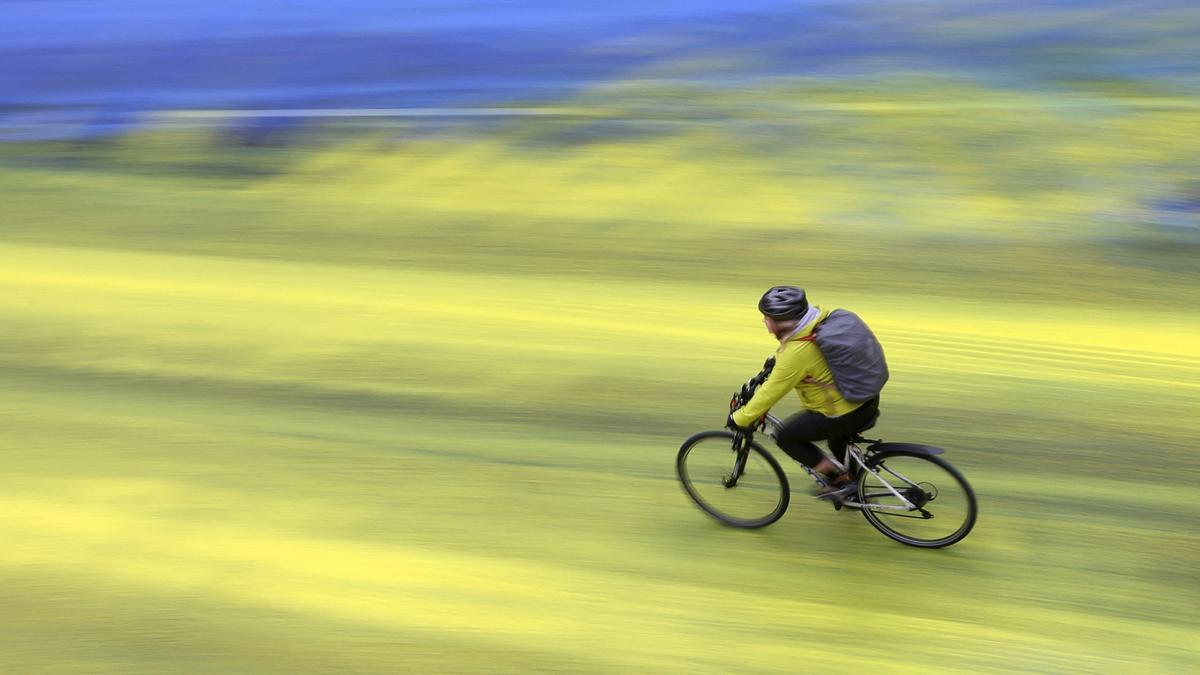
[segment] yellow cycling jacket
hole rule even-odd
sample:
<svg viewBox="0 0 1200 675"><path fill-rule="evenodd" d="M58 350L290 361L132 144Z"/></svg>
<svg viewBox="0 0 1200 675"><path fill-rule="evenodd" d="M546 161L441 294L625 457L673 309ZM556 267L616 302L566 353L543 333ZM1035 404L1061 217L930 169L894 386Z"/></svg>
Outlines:
<svg viewBox="0 0 1200 675"><path fill-rule="evenodd" d="M776 363L766 381L761 385L748 403L733 413L733 421L740 426L747 427L768 411L792 389L799 395L803 409L834 417L841 416L858 408L863 403L847 401L834 386L832 374L825 359L817 346L810 337L816 325L827 317L832 310L821 310L816 319L805 325L781 342L775 357Z"/></svg>

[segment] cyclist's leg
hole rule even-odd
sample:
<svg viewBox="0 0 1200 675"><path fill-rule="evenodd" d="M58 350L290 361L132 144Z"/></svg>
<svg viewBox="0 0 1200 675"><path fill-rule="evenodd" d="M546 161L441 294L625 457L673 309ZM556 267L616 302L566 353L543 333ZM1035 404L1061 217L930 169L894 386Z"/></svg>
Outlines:
<svg viewBox="0 0 1200 675"><path fill-rule="evenodd" d="M825 440L840 464L844 465L846 448L849 437L869 425L878 413L878 398L869 401L847 414L837 417L830 417L811 411L802 412L788 418L776 436L777 445L789 456L821 474L836 484L845 483L849 477L836 465L828 459L812 441Z"/></svg>
<svg viewBox="0 0 1200 675"><path fill-rule="evenodd" d="M836 469L828 460L813 441L828 439L831 430L835 429L834 419L815 412L806 411L797 414L787 419L776 435L776 441L779 447L793 459L824 474L828 475Z"/></svg>
<svg viewBox="0 0 1200 675"><path fill-rule="evenodd" d="M833 418L829 433L827 437L827 444L831 452L840 463L844 464L847 446L850 438L855 434L860 432L873 425L879 414L878 406L879 398L877 397L863 403L860 407L838 418Z"/></svg>

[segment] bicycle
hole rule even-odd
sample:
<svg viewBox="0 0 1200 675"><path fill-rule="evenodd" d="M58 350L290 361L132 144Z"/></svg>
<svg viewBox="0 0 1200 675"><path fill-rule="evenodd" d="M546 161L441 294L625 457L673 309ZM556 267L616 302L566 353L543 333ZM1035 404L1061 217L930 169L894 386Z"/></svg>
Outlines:
<svg viewBox="0 0 1200 675"><path fill-rule="evenodd" d="M830 498L835 509L859 509L868 522L885 535L904 544L926 548L941 548L963 540L971 531L977 519L977 500L970 485L958 470L940 456L945 450L920 444L887 442L863 438L862 433L874 425L873 420L849 439L844 464L830 458L839 468L850 471L855 486L853 494ZM676 459L676 471L686 494L707 514L728 525L743 528L762 528L779 520L788 509L791 494L787 476L778 461L752 437L759 429L774 440L783 423L780 419L767 412L746 435L725 430L704 431L691 436L682 444ZM744 405L768 376L775 361L771 357L760 372L739 389L730 401L730 412ZM828 487L827 481L811 468L801 465L819 487Z"/></svg>

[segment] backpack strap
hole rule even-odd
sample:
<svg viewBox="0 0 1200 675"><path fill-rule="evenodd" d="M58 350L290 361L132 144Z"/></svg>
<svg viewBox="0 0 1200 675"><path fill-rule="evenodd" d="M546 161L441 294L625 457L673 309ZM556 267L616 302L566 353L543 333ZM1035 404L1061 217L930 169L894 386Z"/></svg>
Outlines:
<svg viewBox="0 0 1200 675"><path fill-rule="evenodd" d="M815 385L821 387L824 395L828 410L831 417L835 409L835 403L832 391L837 393L836 385L832 383L827 383L821 382L810 376L807 376L800 381L806 384Z"/></svg>
<svg viewBox="0 0 1200 675"><path fill-rule="evenodd" d="M837 391L835 383L825 383L817 380L810 376L807 376L801 381L807 384L816 385L822 388L824 393L829 412L832 413L835 408L834 400L831 391ZM807 336L796 339L799 341L816 342L815 330Z"/></svg>

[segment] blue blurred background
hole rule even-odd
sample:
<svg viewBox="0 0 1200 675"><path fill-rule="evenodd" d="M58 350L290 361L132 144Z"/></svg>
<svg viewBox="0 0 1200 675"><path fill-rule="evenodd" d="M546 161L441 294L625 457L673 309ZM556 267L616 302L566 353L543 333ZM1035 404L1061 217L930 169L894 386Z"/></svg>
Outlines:
<svg viewBox="0 0 1200 675"><path fill-rule="evenodd" d="M7 65L0 77L6 139L118 132L161 110L395 109L506 105L554 103L602 82L633 76L651 64L695 58L699 62L677 78L742 87L750 79L790 76L842 79L901 73L935 73L998 87L1084 93L1135 82L1145 93L1195 94L1197 52L1195 7L1175 0L992 2L924 2L844 0L712 2L454 2L245 2L204 0L181 6L154 1L56 0L52 2L9 0L0 30L0 51Z"/></svg>
<svg viewBox="0 0 1200 675"><path fill-rule="evenodd" d="M675 54L697 49L699 40L731 18L764 24L766 11L788 5L776 2L723 3L691 2L638 3L536 2L451 3L435 2L236 2L223 0L192 3L182 7L160 2L8 2L0 40L8 67L3 78L4 104L14 116L5 123L7 135L47 136L114 132L137 123L145 113L174 109L419 108L525 102L547 103L664 55L662 39ZM729 47L757 39L749 25L718 37ZM783 12L793 23L815 16L808 7ZM652 42L638 48L638 38Z"/></svg>

